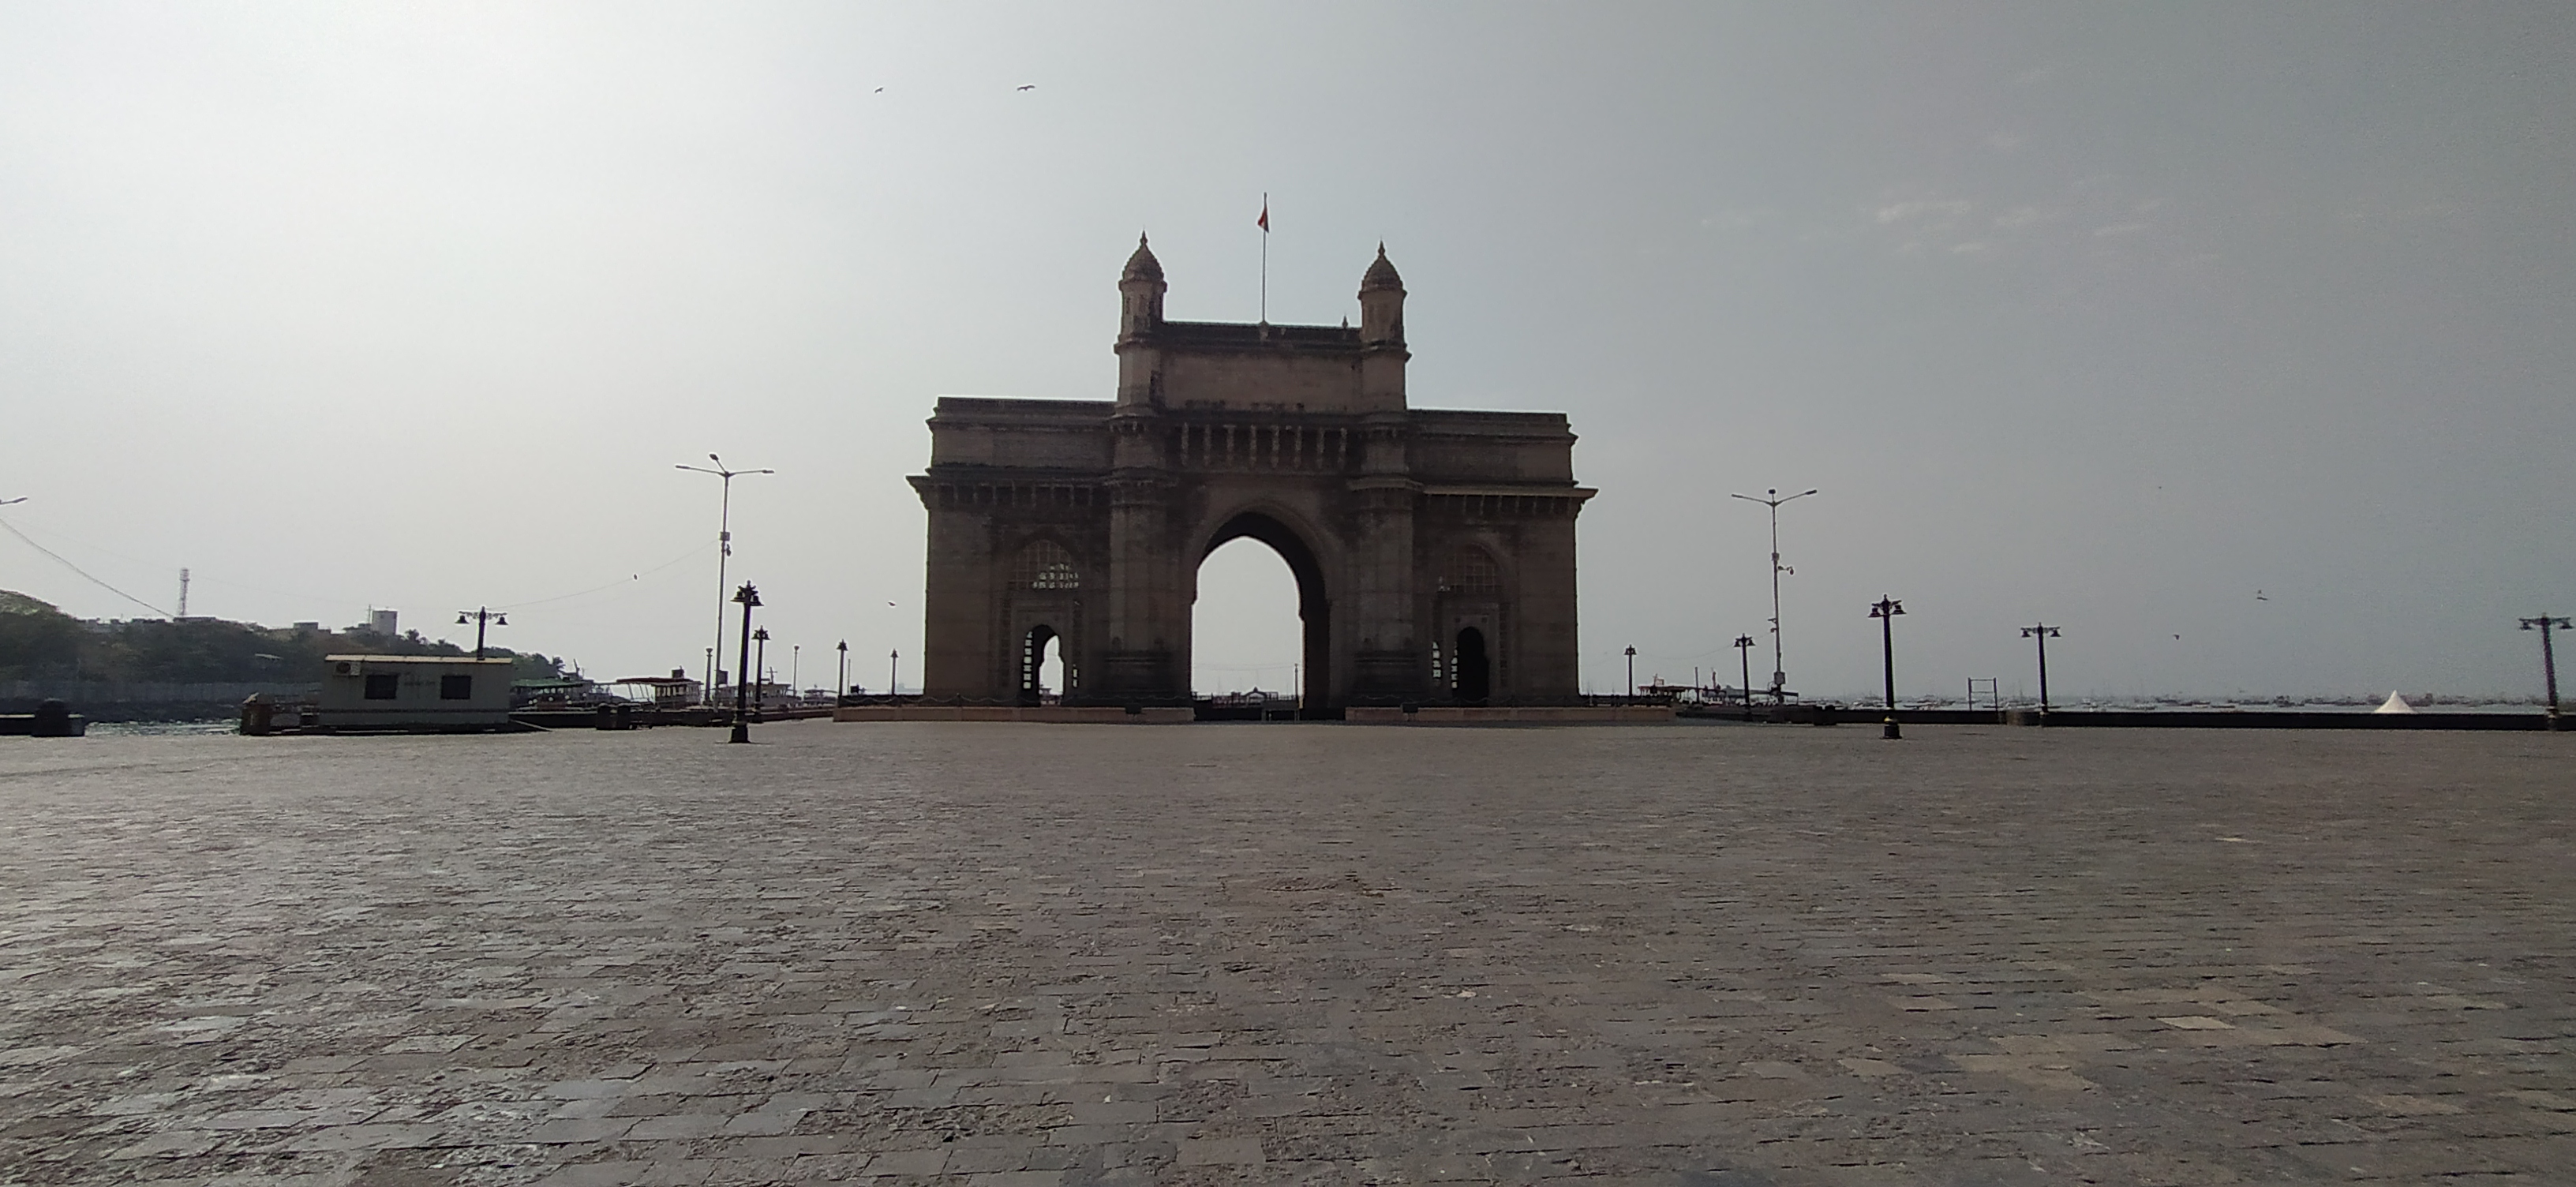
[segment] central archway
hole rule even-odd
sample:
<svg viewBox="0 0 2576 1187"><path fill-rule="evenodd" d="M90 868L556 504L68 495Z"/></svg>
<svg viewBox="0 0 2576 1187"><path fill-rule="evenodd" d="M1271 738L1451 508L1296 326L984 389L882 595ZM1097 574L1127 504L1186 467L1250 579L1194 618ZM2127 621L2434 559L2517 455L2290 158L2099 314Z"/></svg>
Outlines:
<svg viewBox="0 0 2576 1187"><path fill-rule="evenodd" d="M1287 565L1296 583L1301 627L1299 706L1300 717L1323 717L1332 700L1330 601L1324 573L1314 551L1298 533L1270 514L1254 511L1237 514L1223 523L1202 546L1197 561L1201 564L1220 547L1238 539L1253 539L1270 547Z"/></svg>

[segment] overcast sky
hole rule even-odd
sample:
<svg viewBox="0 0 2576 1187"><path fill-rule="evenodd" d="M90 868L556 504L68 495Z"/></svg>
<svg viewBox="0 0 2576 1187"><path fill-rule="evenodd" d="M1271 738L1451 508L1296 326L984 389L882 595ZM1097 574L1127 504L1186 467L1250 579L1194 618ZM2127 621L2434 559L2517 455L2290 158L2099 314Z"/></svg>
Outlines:
<svg viewBox="0 0 2576 1187"><path fill-rule="evenodd" d="M734 577L762 585L777 654L801 643L810 685L845 639L873 687L894 648L917 677L924 515L904 478L927 462L926 417L939 394L1110 399L1119 266L1145 228L1169 274L1173 318L1250 321L1257 311L1260 195L1270 193L1272 320L1336 323L1381 238L1406 278L1415 406L1566 411L1593 500L1580 520L1584 670L1610 692L1634 644L1640 679L1737 666L1730 639L1765 629L1765 516L1727 493L1822 488L1782 511L1787 671L1812 696L1876 688L1875 598L1902 598L1897 672L1905 695L2032 684L2021 623L2064 624L2050 664L2060 694L2537 693L2539 650L2516 616L2576 612L2576 8L2565 5L1669 5L129 5L0 3L0 498L27 497L0 517L114 586L166 610L191 566L193 614L347 625L374 604L450 638L458 608L509 606L504 644L572 656L594 677L698 667L714 633L716 480L672 469L713 452L778 475L736 480ZM1296 640L1288 572L1256 545L1232 545L1203 574L1201 684L1285 683ZM93 617L146 612L0 533L0 583Z"/></svg>

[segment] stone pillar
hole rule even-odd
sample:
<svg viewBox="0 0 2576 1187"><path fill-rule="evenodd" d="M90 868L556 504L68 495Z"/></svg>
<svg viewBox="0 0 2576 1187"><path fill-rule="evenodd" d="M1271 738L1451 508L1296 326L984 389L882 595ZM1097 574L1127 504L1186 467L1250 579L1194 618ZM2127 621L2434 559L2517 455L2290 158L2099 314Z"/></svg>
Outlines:
<svg viewBox="0 0 2576 1187"><path fill-rule="evenodd" d="M1354 509L1349 547L1351 586L1347 612L1334 624L1336 637L1349 640L1343 687L1350 703L1390 703L1421 698L1426 684L1416 614L1415 520L1420 500L1420 485L1409 477L1407 421L1401 411L1369 415L1360 432L1360 475L1350 482Z"/></svg>
<svg viewBox="0 0 2576 1187"><path fill-rule="evenodd" d="M972 486L947 486L925 479L914 479L928 511L928 543L925 582L925 649L916 669L925 695L983 701L1001 698L1009 691L994 685L1000 657L994 653L993 623L1002 602L1007 560L994 554L992 517L988 508L966 505L975 493Z"/></svg>
<svg viewBox="0 0 2576 1187"><path fill-rule="evenodd" d="M1092 691L1086 699L1156 703L1185 702L1188 696L1186 573L1176 562L1179 550L1171 520L1174 480L1163 464L1161 418L1153 409L1122 404L1112 418L1114 465L1109 483L1109 564L1106 613L1108 640L1100 650L1099 671L1085 674Z"/></svg>

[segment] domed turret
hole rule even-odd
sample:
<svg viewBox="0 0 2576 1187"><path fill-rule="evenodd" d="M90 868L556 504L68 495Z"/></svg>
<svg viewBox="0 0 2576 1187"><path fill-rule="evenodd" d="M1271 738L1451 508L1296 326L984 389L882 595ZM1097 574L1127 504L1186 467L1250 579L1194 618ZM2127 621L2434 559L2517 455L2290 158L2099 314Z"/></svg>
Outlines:
<svg viewBox="0 0 2576 1187"><path fill-rule="evenodd" d="M1161 266L1148 245L1145 235L1140 233L1139 244L1126 263L1121 278L1122 283L1130 281L1163 281L1164 275Z"/></svg>
<svg viewBox="0 0 2576 1187"><path fill-rule="evenodd" d="M1400 276L1387 255L1382 242L1376 258L1366 271L1358 295L1362 309L1361 341L1367 345L1400 347L1404 341L1402 308L1405 295Z"/></svg>
<svg viewBox="0 0 2576 1187"><path fill-rule="evenodd" d="M1123 269L1119 284L1122 295L1121 340L1147 336L1163 321L1163 295L1167 289L1161 266L1148 245L1145 236L1140 233L1139 244Z"/></svg>
<svg viewBox="0 0 2576 1187"><path fill-rule="evenodd" d="M1361 292L1385 289L1402 293L1402 284L1400 276L1387 257L1385 247L1381 242L1376 258L1364 274Z"/></svg>

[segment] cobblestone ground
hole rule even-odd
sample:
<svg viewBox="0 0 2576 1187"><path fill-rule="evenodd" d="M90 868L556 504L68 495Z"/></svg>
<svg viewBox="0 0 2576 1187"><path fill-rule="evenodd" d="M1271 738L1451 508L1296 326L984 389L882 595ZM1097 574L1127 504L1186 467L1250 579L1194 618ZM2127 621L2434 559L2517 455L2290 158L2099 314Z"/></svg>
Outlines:
<svg viewBox="0 0 2576 1187"><path fill-rule="evenodd" d="M2570 736L1920 729L1898 744L1865 729L1724 726L1525 730L808 724L766 727L752 748L705 730L455 739L0 738L0 1181L397 1184L882 1182L1057 1183L1548 1181L1695 1184L2569 1182L2576 1159Z"/></svg>

